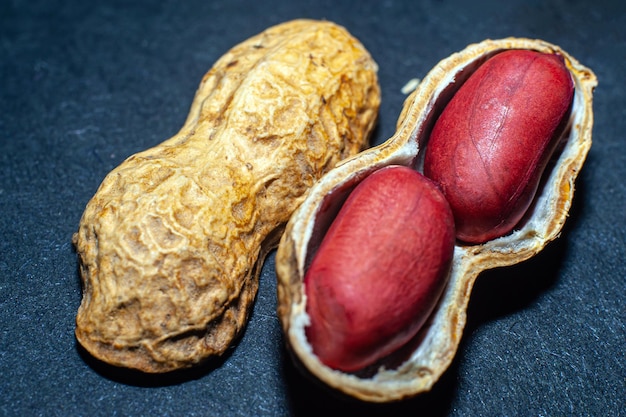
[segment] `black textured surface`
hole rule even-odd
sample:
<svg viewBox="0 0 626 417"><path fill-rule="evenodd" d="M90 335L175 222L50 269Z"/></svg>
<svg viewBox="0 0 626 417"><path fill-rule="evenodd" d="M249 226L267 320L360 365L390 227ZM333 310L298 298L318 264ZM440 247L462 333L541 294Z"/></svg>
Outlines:
<svg viewBox="0 0 626 417"><path fill-rule="evenodd" d="M8 0L0 2L0 325L0 415L84 416L111 415L229 416L297 416L342 414L367 416L416 415L452 416L515 415L626 416L626 309L626 214L626 148L625 141L626 7L624 2L511 0L504 2L427 1L225 1L80 1ZM93 360L78 347L74 338L74 316L81 298L76 256L70 240L86 204L105 175L130 154L161 142L180 129L200 78L228 48L272 25L298 17L323 18L342 24L365 44L379 64L383 100L375 144L391 136L404 98L399 89L411 78L422 78L439 60L475 41L510 36L537 37L558 44L596 72L600 82L595 95L594 145L579 179L572 212L560 239L535 258L518 266L487 272L477 282L470 305L469 321L456 359L432 392L409 401L388 405L362 404L336 397L298 374L287 356L275 310L276 303L273 253L264 267L257 301L245 335L223 360L205 368L165 379L112 370Z"/></svg>

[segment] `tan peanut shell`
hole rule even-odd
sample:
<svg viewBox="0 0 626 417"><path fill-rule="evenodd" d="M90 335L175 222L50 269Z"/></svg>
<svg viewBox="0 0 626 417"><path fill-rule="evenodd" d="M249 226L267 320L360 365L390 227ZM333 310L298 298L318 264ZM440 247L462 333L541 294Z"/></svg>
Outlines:
<svg viewBox="0 0 626 417"><path fill-rule="evenodd" d="M468 303L475 280L483 270L519 263L538 253L549 242L557 237L567 217L574 193L574 182L590 148L593 119L592 108L592 93L597 83L595 75L559 47L540 40L509 38L500 40L488 40L471 46L443 60L432 69L406 101L398 122L396 133L383 144L365 151L341 163L327 174L312 188L304 202L294 213L280 242L276 259L279 304L278 311L290 350L302 369L336 390L365 401L382 402L399 400L430 390L452 361L462 336ZM392 164L402 164L420 170L429 133L438 114L462 82L484 61L498 52L512 49L525 49L562 54L575 83L575 91L569 124L562 139L562 144L546 171L535 199L521 226L510 234L478 245L466 245L456 241L453 263L447 286L433 314L413 341L372 368L353 374L334 370L321 363L313 353L303 331L310 321L306 313L306 297L302 281L307 267L331 221L352 188L371 172Z"/></svg>
<svg viewBox="0 0 626 417"><path fill-rule="evenodd" d="M343 28L329 22L297 20L275 26L247 40L226 53L203 78L181 132L159 145L130 157L108 174L85 210L74 238L83 278L83 298L77 314L76 338L92 355L108 363L149 372L164 372L187 367L224 352L243 328L257 290L260 267L267 252L275 246L287 220L312 185L338 161L363 149L376 119L380 98L376 65L364 47Z"/></svg>

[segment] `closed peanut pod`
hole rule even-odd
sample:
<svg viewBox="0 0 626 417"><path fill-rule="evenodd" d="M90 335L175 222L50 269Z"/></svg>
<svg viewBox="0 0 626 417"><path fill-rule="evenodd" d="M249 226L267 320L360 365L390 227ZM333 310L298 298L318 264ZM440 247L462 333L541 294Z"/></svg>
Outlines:
<svg viewBox="0 0 626 417"><path fill-rule="evenodd" d="M560 233L572 202L575 181L590 148L593 121L592 94L597 82L593 72L559 47L544 41L518 38L506 38L473 44L438 63L407 98L398 120L396 133L387 141L346 160L323 176L313 187L300 207L294 212L280 241L276 259L278 282L278 310L288 347L297 365L307 374L312 375L332 389L365 401L378 402L397 401L430 390L453 360L460 342L465 324L467 307L475 280L484 270L519 263L538 253ZM537 174L540 178L529 206L510 231L478 243L456 239L451 267L442 295L416 336L400 348L367 367L356 371L346 371L329 366L317 356L306 335L314 318L307 314L307 293L305 277L327 232L348 196L363 179L389 165L403 165L421 172L424 168L424 159L434 125L457 91L489 59L503 52L514 50L532 51L555 56L562 61L573 84L573 95L564 120L559 124L558 137L548 146L550 155L541 154L547 161ZM377 242L360 241L357 245L376 245ZM389 261L384 252L380 251L381 262ZM396 293L398 302L402 302L404 296ZM527 194L512 192L514 196ZM368 253L377 253L369 248Z"/></svg>
<svg viewBox="0 0 626 417"><path fill-rule="evenodd" d="M297 20L274 26L234 47L219 59L203 79L193 100L188 118L179 133L159 145L132 156L108 174L86 208L74 237L83 283L83 298L77 314L76 336L81 345L95 357L110 364L155 373L189 367L223 353L243 329L258 287L259 268L269 250L274 248L291 213L301 202L310 186L339 161L364 149L375 122L380 99L376 64L362 45L343 28L330 22Z"/></svg>

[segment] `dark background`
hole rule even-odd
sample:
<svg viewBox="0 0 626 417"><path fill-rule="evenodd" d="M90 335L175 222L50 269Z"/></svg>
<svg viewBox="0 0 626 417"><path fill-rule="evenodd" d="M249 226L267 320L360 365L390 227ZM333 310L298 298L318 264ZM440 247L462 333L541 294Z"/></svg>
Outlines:
<svg viewBox="0 0 626 417"><path fill-rule="evenodd" d="M180 1L2 0L0 10L0 415L91 416L103 415L280 416L329 415L336 411L353 416L474 416L521 415L626 416L625 304L626 286L625 146L626 2L584 1L352 1ZM561 237L533 259L517 266L483 273L474 288L464 338L453 364L431 392L409 401L388 405L361 404L333 396L296 372L285 351L277 317L273 252L264 266L258 297L245 335L222 360L212 366L168 378L148 377L111 369L93 360L78 347L74 337L74 316L82 295L71 238L86 204L106 174L128 156L171 137L181 127L201 77L222 54L237 43L277 23L299 17L322 18L340 23L362 41L379 64L383 99L374 144L391 137L405 96L399 91L410 78L421 78L442 58L482 39L512 36L537 37L559 45L596 72L594 144L578 180L574 204Z"/></svg>

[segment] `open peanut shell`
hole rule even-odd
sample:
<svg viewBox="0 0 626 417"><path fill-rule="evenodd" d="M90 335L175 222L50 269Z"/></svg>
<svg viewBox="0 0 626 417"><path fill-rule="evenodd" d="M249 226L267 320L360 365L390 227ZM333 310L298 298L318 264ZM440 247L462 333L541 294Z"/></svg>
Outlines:
<svg viewBox="0 0 626 417"><path fill-rule="evenodd" d="M434 67L407 99L398 121L396 133L385 142L343 162L325 175L310 191L306 199L290 219L280 243L276 258L278 281L278 311L288 347L298 365L307 373L340 392L365 401L380 402L396 401L430 390L451 363L459 345L466 321L466 312L473 285L478 275L485 270L519 263L538 253L560 233L572 202L575 180L590 149L593 123L592 93L597 81L593 72L557 46L538 40L508 38L500 40L487 40L471 46L443 60ZM493 55L509 49L526 49L562 55L575 83L575 91L568 125L563 134L560 145L544 174L535 199L524 219L511 234L477 245L467 245L457 241L451 270L447 285L437 306L425 325L409 344L368 369L352 374L333 370L319 361L306 339L305 328L309 324L303 280L306 271L327 229L351 190L363 179L376 170L394 164L409 166L421 171L424 150L428 145L429 132L441 111L454 93L476 68Z"/></svg>

